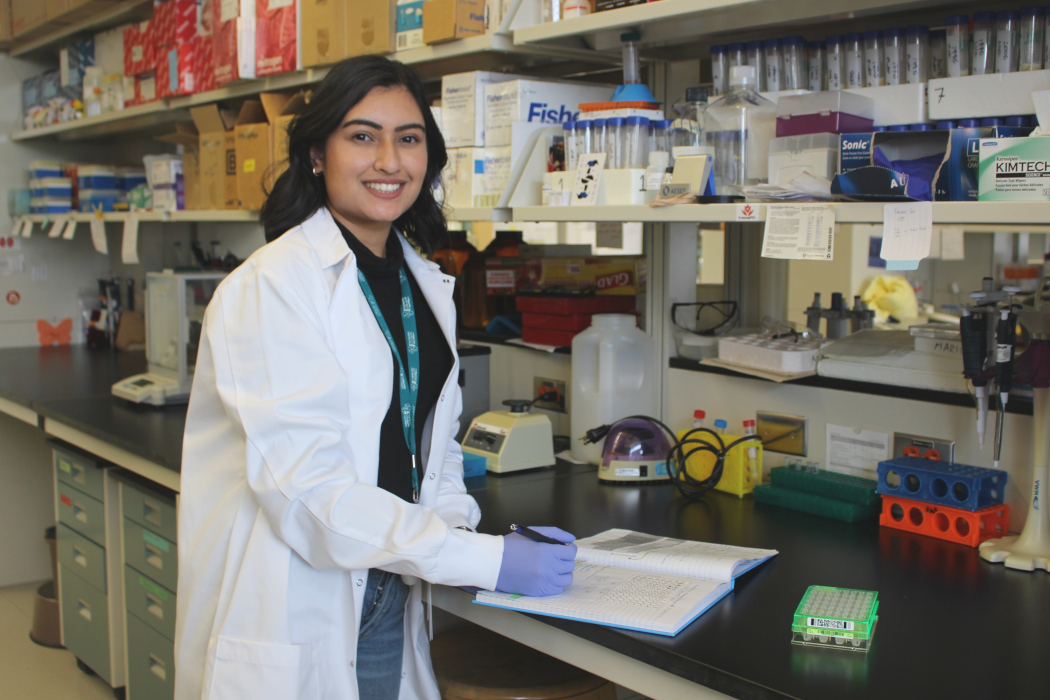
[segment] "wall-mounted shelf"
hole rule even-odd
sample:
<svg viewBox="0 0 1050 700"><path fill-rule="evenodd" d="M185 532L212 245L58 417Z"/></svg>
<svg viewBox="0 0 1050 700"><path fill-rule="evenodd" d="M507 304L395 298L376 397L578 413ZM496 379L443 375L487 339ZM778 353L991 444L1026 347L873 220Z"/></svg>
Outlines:
<svg viewBox="0 0 1050 700"><path fill-rule="evenodd" d="M7 50L11 56L18 57L55 48L75 36L88 32L97 32L127 23L149 18L152 14L152 0L122 0L115 3L93 3L88 6L83 6L52 21L41 25L16 38L0 43L0 50Z"/></svg>
<svg viewBox="0 0 1050 700"><path fill-rule="evenodd" d="M446 217L449 221L472 222L479 221L502 222L507 222L512 221L512 210L508 208L471 207L465 208L448 209L446 212Z"/></svg>
<svg viewBox="0 0 1050 700"><path fill-rule="evenodd" d="M259 211L237 210L198 210L156 211L152 210L133 212L140 222L194 222L203 223L207 222L224 223L259 223ZM79 222L88 222L97 215L91 213L76 212L67 214L32 214L27 217L19 216L13 217L17 220L28 217L33 223L43 224L72 218ZM126 212L104 212L101 219L106 222L124 222L130 215Z"/></svg>

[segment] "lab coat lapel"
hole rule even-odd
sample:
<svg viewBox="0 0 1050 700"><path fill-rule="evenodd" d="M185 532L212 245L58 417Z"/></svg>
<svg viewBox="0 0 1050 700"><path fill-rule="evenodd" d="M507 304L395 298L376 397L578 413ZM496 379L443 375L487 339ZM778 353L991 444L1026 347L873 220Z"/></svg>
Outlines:
<svg viewBox="0 0 1050 700"><path fill-rule="evenodd" d="M455 337L452 325L452 298L455 279L442 273L438 265L422 258L399 232L398 239L403 248L406 262L441 328L450 348L455 349Z"/></svg>

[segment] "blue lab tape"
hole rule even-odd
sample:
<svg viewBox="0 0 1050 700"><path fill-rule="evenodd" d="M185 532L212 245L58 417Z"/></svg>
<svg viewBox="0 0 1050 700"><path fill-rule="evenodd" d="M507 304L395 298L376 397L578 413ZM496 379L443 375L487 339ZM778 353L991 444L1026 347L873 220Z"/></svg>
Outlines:
<svg viewBox="0 0 1050 700"><path fill-rule="evenodd" d="M885 266L887 271L896 271L917 270L920 260L885 260Z"/></svg>

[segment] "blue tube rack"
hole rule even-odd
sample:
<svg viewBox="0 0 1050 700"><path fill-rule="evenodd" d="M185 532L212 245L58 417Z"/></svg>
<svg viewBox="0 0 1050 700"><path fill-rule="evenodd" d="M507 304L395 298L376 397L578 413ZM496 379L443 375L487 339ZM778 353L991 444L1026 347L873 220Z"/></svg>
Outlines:
<svg viewBox="0 0 1050 700"><path fill-rule="evenodd" d="M946 463L917 457L901 457L879 462L877 494L912 499L934 504L973 511L1002 504L1007 480L1007 473L1001 470Z"/></svg>

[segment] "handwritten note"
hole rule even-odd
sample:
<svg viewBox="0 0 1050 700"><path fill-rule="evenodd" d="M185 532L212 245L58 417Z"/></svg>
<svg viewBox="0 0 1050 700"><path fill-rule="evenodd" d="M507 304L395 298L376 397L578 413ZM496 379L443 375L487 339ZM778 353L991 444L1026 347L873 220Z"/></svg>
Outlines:
<svg viewBox="0 0 1050 700"><path fill-rule="evenodd" d="M96 251L101 254L108 255L108 246L106 236L104 220L101 217L101 212L96 216L91 217L90 222L90 228L92 241Z"/></svg>
<svg viewBox="0 0 1050 700"><path fill-rule="evenodd" d="M139 220L135 214L128 214L124 220L121 255L123 264L139 264L139 259L137 251L138 239L138 228Z"/></svg>
<svg viewBox="0 0 1050 700"><path fill-rule="evenodd" d="M596 241L595 246L600 247L622 249L624 242L623 223L617 222L596 222Z"/></svg>
<svg viewBox="0 0 1050 700"><path fill-rule="evenodd" d="M77 222L75 218L70 217L67 222L61 236L63 240L73 240L77 226Z"/></svg>
<svg viewBox="0 0 1050 700"><path fill-rule="evenodd" d="M933 210L932 202L907 202L903 203L887 203L884 207L883 237L881 251L881 258L888 261L918 261L929 256L931 247Z"/></svg>
<svg viewBox="0 0 1050 700"><path fill-rule="evenodd" d="M581 154L578 164L570 205L579 206L594 205L596 204L606 157L605 153Z"/></svg>

